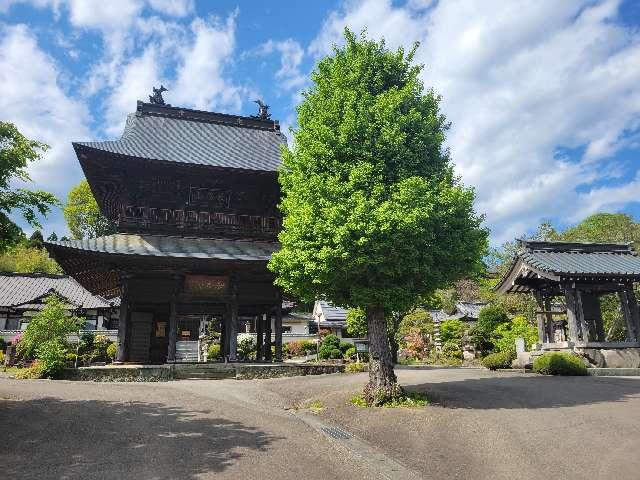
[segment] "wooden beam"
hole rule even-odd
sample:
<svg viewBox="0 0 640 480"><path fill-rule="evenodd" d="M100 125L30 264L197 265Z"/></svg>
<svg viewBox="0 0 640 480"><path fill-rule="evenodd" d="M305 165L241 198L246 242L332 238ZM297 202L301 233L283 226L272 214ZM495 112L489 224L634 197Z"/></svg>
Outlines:
<svg viewBox="0 0 640 480"><path fill-rule="evenodd" d="M536 312L538 339L539 343L547 343L547 338L545 326L545 320L543 314L539 312ZM536 291L534 295L539 308L544 309L541 293Z"/></svg>
<svg viewBox="0 0 640 480"><path fill-rule="evenodd" d="M229 342L229 361L233 362L237 362L237 347L238 325L238 304L237 299L234 294L234 297L229 305L230 305Z"/></svg>
<svg viewBox="0 0 640 480"><path fill-rule="evenodd" d="M576 315L578 323L580 327L581 335L581 340L584 342L590 342L590 329L586 318L585 318L583 305L582 300L582 294L579 290L575 290L576 306Z"/></svg>

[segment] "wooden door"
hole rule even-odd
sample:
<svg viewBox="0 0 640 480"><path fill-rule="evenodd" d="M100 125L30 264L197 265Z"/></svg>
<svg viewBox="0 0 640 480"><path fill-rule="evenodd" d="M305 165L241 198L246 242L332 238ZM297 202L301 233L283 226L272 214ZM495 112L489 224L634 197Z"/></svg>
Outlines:
<svg viewBox="0 0 640 480"><path fill-rule="evenodd" d="M129 362L147 363L149 360L149 354L151 333L153 318L153 313L149 312L141 312L131 311L131 329L129 351Z"/></svg>

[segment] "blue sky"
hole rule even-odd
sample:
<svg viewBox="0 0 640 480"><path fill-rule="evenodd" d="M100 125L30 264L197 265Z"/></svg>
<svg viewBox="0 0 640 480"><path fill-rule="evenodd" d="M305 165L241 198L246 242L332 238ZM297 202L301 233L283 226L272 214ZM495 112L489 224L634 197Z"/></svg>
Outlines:
<svg viewBox="0 0 640 480"><path fill-rule="evenodd" d="M255 97L263 98L286 129L295 126L295 109L315 62L341 40L342 28L366 29L371 37L384 38L391 47L422 42L416 60L426 65L422 80L443 96L442 109L452 123L447 142L463 183L476 187L478 211L485 214L494 245L532 230L544 219L562 228L598 211L624 211L640 219L640 3L636 1L435 1L431 0L385 1L284 2L161 0L30 0L0 0L0 119L15 122L23 132L52 146L42 161L31 166L33 186L55 192L61 199L83 176L69 142L76 140L118 138L127 113L134 110L136 99L146 100L152 86L162 83L170 90L164 97L170 104L231 113L253 114ZM60 235L66 231L60 211L46 219L45 234L54 230Z"/></svg>

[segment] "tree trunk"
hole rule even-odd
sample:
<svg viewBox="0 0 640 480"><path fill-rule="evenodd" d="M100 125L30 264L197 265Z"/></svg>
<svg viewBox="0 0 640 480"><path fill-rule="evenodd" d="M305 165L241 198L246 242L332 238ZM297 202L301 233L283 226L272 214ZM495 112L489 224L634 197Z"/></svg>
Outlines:
<svg viewBox="0 0 640 480"><path fill-rule="evenodd" d="M396 378L394 371L388 336L384 309L380 307L367 308L367 317L369 344L369 382L365 388L364 393L364 398L367 403L371 405L380 405L400 395L401 391Z"/></svg>

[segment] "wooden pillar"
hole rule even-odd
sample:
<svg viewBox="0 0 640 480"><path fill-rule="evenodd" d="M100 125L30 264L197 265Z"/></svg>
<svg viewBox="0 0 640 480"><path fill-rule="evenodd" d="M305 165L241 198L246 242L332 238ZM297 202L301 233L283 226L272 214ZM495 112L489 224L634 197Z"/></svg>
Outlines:
<svg viewBox="0 0 640 480"><path fill-rule="evenodd" d="M541 312L544 308L544 304L540 292L536 291L534 295L539 312L536 315L537 324L538 340L540 344L546 343L547 341L544 316Z"/></svg>
<svg viewBox="0 0 640 480"><path fill-rule="evenodd" d="M264 326L263 315L257 315L256 318L256 361L259 362L263 361L264 357Z"/></svg>
<svg viewBox="0 0 640 480"><path fill-rule="evenodd" d="M583 342L590 342L590 329L584 314L584 311L582 301L582 292L575 290L576 306L576 316L578 323L580 327L581 334L581 338Z"/></svg>
<svg viewBox="0 0 640 480"><path fill-rule="evenodd" d="M551 343L555 342L555 332L553 320L553 316L551 312L551 301L549 297L545 295L543 304L545 313L544 315L545 319L545 323L548 342Z"/></svg>
<svg viewBox="0 0 640 480"><path fill-rule="evenodd" d="M128 275L124 274L122 275L121 298L120 311L118 329L118 350L116 358L116 362L121 363L127 361L129 350L128 340L129 334L129 287L129 279Z"/></svg>
<svg viewBox="0 0 640 480"><path fill-rule="evenodd" d="M275 319L274 323L275 335L275 362L282 362L282 307L282 301L281 296L282 295L278 294L276 302L275 311Z"/></svg>
<svg viewBox="0 0 640 480"><path fill-rule="evenodd" d="M169 331L168 334L168 343L167 362L175 362L177 335L177 311L178 295L180 288L180 284L181 280L180 277L175 277L175 282L174 291L170 301Z"/></svg>
<svg viewBox="0 0 640 480"><path fill-rule="evenodd" d="M238 304L236 296L234 295L229 305L229 361L233 362L237 362L237 347L238 325Z"/></svg>
<svg viewBox="0 0 640 480"><path fill-rule="evenodd" d="M636 341L638 337L636 330L636 326L631 311L631 307L630 303L636 299L634 294L632 298L628 293L628 291L625 287L625 289L618 291L618 295L620 302L623 315L625 322L627 332L626 341ZM636 309L637 307L637 301L636 303Z"/></svg>
<svg viewBox="0 0 640 480"><path fill-rule="evenodd" d="M565 289L565 298L567 310L568 325L569 335L569 341L573 342L577 342L580 340L579 335L579 330L578 321L576 313L577 304L576 297L576 291L568 286Z"/></svg>
<svg viewBox="0 0 640 480"><path fill-rule="evenodd" d="M266 362L271 362L273 357L271 349L272 343L272 316L270 311L266 315L265 331L264 354L264 358Z"/></svg>
<svg viewBox="0 0 640 480"><path fill-rule="evenodd" d="M627 303L629 307L632 323L635 327L636 341L640 341L640 314L637 299L634 291L632 285L627 285L625 290L627 294Z"/></svg>

